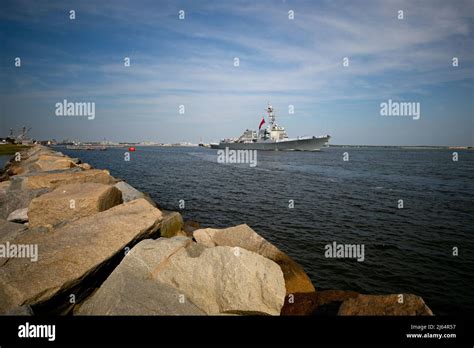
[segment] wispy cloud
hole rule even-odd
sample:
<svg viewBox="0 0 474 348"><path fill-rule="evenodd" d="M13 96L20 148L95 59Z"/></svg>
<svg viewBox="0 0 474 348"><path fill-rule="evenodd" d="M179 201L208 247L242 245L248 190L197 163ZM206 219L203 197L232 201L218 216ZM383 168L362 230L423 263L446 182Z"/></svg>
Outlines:
<svg viewBox="0 0 474 348"><path fill-rule="evenodd" d="M325 110L340 109L340 105L351 103L370 103L372 110L381 99L410 97L428 101L442 87L452 94L453 85L457 85L460 93L472 93L474 62L472 25L474 9L472 1L445 2L441 1L343 1L315 3L306 1L277 2L271 1L201 2L129 1L64 3L60 2L37 3L24 0L16 3L5 1L0 16L6 47L2 54L3 63L9 65L20 51L25 65L20 70L9 66L0 72L2 97L9 117L14 113L25 113L34 109L39 110L42 119L54 129L55 120L45 106L65 97L94 99L100 106L103 114L129 123L131 112L136 120L182 126L182 119L176 118L178 105L185 104L189 112L185 124L203 126L198 129L180 129L189 137L195 139L201 135L210 140L237 133L261 112L266 102L270 100L285 113L289 102L294 104L305 124L298 124L298 118L288 118L288 127L296 131L305 130L323 131L318 117L310 118L310 110L316 110L324 105ZM128 127L129 137L154 137L151 131L137 127ZM333 116L327 126L335 132L348 125ZM162 132L155 137L169 141L182 140L174 132ZM462 108L451 106L464 118L473 105L466 99ZM355 137L340 142L366 142L367 134L363 132L360 140ZM77 21L70 21L67 17L69 9L76 9ZM460 58L460 67L453 69L450 60L455 56ZM131 57L132 66L126 69L122 63L125 56ZM186 10L186 20L178 20L179 9ZM342 67L342 57L349 57L350 67ZM472 135L467 132L462 142L472 142ZM288 18L288 10L296 11L294 21ZM397 19L398 10L404 10L404 20ZM113 130L104 128L90 131L107 133ZM240 59L240 67L234 67L234 56ZM353 120L355 127L363 115ZM380 130L384 131L385 123L381 121ZM44 131L37 134L54 136ZM216 129L216 117L221 125ZM402 141L413 143L415 138ZM117 137L127 137L125 132Z"/></svg>

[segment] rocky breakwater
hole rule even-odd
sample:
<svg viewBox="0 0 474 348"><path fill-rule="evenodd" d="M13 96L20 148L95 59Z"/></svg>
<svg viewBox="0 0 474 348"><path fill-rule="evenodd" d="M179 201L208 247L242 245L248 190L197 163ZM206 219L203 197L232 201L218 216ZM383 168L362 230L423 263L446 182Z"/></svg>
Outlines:
<svg viewBox="0 0 474 348"><path fill-rule="evenodd" d="M246 225L241 225L224 229L200 229L198 223L185 223L179 213L160 210L148 196L124 182L112 177L108 171L95 169L87 164L42 146L35 146L22 153L7 164L1 177L0 188L0 314L138 315L302 315L321 314L328 304L338 303L338 315L431 315L430 311L421 298L414 295L404 295L407 301L401 304L397 295L378 296L362 295L353 292L317 291L301 266Z"/></svg>

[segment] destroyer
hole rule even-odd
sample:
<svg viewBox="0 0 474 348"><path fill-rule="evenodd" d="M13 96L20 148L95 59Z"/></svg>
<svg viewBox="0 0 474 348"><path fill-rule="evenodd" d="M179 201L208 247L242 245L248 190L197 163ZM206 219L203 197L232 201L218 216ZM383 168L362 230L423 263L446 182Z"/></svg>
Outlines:
<svg viewBox="0 0 474 348"><path fill-rule="evenodd" d="M329 135L319 136L312 136L292 138L288 138L285 129L275 122L275 116L272 105L268 105L266 111L268 114L269 125L265 128L261 126L266 122L263 118L258 131L247 129L239 138L223 139L219 144L211 144L211 148L218 149L223 149L227 148L236 150L240 149L257 150L271 150L276 151L280 150L291 151L318 151L323 147L327 146L330 137Z"/></svg>

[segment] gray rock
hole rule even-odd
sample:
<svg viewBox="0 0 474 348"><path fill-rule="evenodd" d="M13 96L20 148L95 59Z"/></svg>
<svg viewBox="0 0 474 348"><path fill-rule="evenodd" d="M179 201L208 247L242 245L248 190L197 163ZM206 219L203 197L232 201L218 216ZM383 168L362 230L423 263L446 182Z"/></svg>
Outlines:
<svg viewBox="0 0 474 348"><path fill-rule="evenodd" d="M281 251L276 247L258 234L246 224L242 224L234 227L219 229L214 229L210 228L195 230L193 236L197 242L209 247L216 246L223 246L240 247L254 252L276 262L281 267L285 277L286 288L288 294L303 293L311 293L315 292L314 286L302 267L287 255Z"/></svg>
<svg viewBox="0 0 474 348"><path fill-rule="evenodd" d="M28 229L24 226L26 225L5 221L7 220L1 219L0 220L0 243L3 243L11 240L18 236L21 233L27 230ZM1 264L1 260L0 258L0 262Z"/></svg>
<svg viewBox="0 0 474 348"><path fill-rule="evenodd" d="M98 291L79 308L77 314L127 313L140 314L154 313L160 311L164 314L195 314L195 307L208 314L265 314L278 315L283 304L285 295L283 275L277 264L255 253L243 249L227 247L208 248L193 242L188 238L179 236L171 238L148 239L141 242L133 248ZM139 307L131 310L127 304L121 303L123 299L130 300ZM157 290L157 298L149 297L149 291ZM162 302L171 301L170 305L163 307ZM180 294L177 300L184 300L184 304L176 300L176 294ZM193 306L187 308L185 304ZM142 295L146 300L142 301ZM171 291L170 287L176 291Z"/></svg>
<svg viewBox="0 0 474 348"><path fill-rule="evenodd" d="M147 194L144 193L139 191L132 186L127 183L123 181L118 181L114 186L122 192L122 198L124 202L128 202L136 199L143 198L147 200L151 204L156 207L156 205Z"/></svg>
<svg viewBox="0 0 474 348"><path fill-rule="evenodd" d="M257 254L243 249L223 246L221 247L207 248L203 250L188 248L175 253L169 263L162 267L158 266L152 270L152 276L164 283L175 286L178 290L183 292L194 303L208 314L231 313L237 314L241 313L279 315L284 302L285 294L285 285L282 271L276 263Z"/></svg>
<svg viewBox="0 0 474 348"><path fill-rule="evenodd" d="M19 223L24 223L28 222L28 208L22 208L18 209L9 214L8 218L7 216L7 221Z"/></svg>
<svg viewBox="0 0 474 348"><path fill-rule="evenodd" d="M3 193L0 192L0 218L6 219L11 213L19 209L26 207L28 207L32 199L50 191L51 190L47 188L32 190L14 189L15 181L11 180L11 184L9 189Z"/></svg>
<svg viewBox="0 0 474 348"><path fill-rule="evenodd" d="M73 287L80 292L82 280L102 268L116 255L124 252L124 248L133 241L137 241L152 236L158 229L162 216L160 211L151 205L146 200L141 199L119 205L100 213L79 219L46 233L34 229L10 239L10 244L36 245L38 249L38 258L36 262L32 262L29 258L11 258L0 267L0 313L5 312L24 304L32 305L46 301L58 294L66 292Z"/></svg>
<svg viewBox="0 0 474 348"><path fill-rule="evenodd" d="M205 315L205 313L197 307L188 299L173 287L157 281L150 276L150 265L167 258L176 250L189 243L189 239L176 239L163 246L162 250L155 250L149 240L143 241L133 248L96 292L82 304L74 310L74 315Z"/></svg>

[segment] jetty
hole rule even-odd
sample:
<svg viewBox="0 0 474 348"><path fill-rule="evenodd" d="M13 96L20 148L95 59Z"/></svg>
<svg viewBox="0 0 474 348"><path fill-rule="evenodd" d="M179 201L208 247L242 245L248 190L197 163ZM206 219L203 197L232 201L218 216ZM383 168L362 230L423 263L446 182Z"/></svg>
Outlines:
<svg viewBox="0 0 474 348"><path fill-rule="evenodd" d="M71 158L46 146L34 145L16 154L6 165L0 177L0 314L7 315L313 315L433 315L421 297L411 294L368 295L346 290L317 290L304 270L300 265L245 224L221 229L201 228L197 222L184 222L181 213L162 210L149 196L120 179L113 177L108 170L96 169L77 158Z"/></svg>

